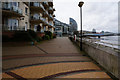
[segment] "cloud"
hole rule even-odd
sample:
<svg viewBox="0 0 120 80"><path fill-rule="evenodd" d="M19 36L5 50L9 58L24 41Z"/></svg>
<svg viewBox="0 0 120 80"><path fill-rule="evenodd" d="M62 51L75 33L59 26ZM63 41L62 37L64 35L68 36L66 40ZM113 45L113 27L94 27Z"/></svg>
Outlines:
<svg viewBox="0 0 120 80"><path fill-rule="evenodd" d="M96 2L85 2L85 4L83 6L83 29L86 30L92 30L94 28L98 31L102 31L102 30L106 31L117 32L118 30L118 5L117 0L114 1L116 2L113 2L113 0L110 1L112 2L105 1L107 2L103 2L99 0L98 1L100 2L98 2L94 0ZM69 23L69 17L71 17L76 20L78 25L78 29L81 29L79 28L80 26L80 10L78 6L79 0L55 0L54 3L56 10L55 14L57 19L62 21L63 22ZM84 0L87 1L89 0Z"/></svg>
<svg viewBox="0 0 120 80"><path fill-rule="evenodd" d="M113 3L105 2L99 2L101 3L93 2L89 2L91 3L87 3L85 7L83 9L84 16L82 17L84 17L83 20L83 24L89 27L85 28L84 29L88 30L86 29L90 30L90 29L92 30L94 28L98 30L99 31L103 30L107 31L108 29L108 31L117 32L118 30L118 10L117 3L111 2ZM91 7L88 7L89 6Z"/></svg>

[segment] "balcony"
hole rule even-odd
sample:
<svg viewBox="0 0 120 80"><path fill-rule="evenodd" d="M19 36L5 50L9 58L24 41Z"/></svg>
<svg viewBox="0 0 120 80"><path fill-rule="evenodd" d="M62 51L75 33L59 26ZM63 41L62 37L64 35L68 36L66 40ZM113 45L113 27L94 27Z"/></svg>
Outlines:
<svg viewBox="0 0 120 80"><path fill-rule="evenodd" d="M2 15L8 17L24 17L23 14L22 8L21 10L19 7L13 6L9 4L2 4Z"/></svg>
<svg viewBox="0 0 120 80"><path fill-rule="evenodd" d="M49 7L49 11L53 11L53 8L51 7Z"/></svg>
<svg viewBox="0 0 120 80"><path fill-rule="evenodd" d="M43 2L43 6L46 8L50 7L49 6L48 2Z"/></svg>
<svg viewBox="0 0 120 80"><path fill-rule="evenodd" d="M31 2L30 5L31 12L44 12L45 10L42 4L38 2Z"/></svg>
<svg viewBox="0 0 120 80"><path fill-rule="evenodd" d="M51 27L55 28L55 26L51 23L49 23L49 27L51 28Z"/></svg>
<svg viewBox="0 0 120 80"><path fill-rule="evenodd" d="M10 31L13 30L11 31L18 30L24 31L25 29L25 27L23 26L11 26L5 25L7 26L3 26L2 29L4 31Z"/></svg>
<svg viewBox="0 0 120 80"><path fill-rule="evenodd" d="M43 13L43 17L49 17L49 13L46 11Z"/></svg>
<svg viewBox="0 0 120 80"><path fill-rule="evenodd" d="M54 12L52 7L49 7L48 11L50 14L54 14L52 13Z"/></svg>
<svg viewBox="0 0 120 80"><path fill-rule="evenodd" d="M48 2L49 6L53 7L51 6L53 6L53 2Z"/></svg>
<svg viewBox="0 0 120 80"><path fill-rule="evenodd" d="M33 24L38 24L42 23L47 24L46 18L45 20L43 17L39 16L37 17L31 16L31 18L30 22Z"/></svg>
<svg viewBox="0 0 120 80"><path fill-rule="evenodd" d="M43 23L44 26L48 26L49 23L48 22L45 18L44 20L45 20Z"/></svg>
<svg viewBox="0 0 120 80"><path fill-rule="evenodd" d="M53 20L54 19L52 15L50 13L49 18L49 20Z"/></svg>
<svg viewBox="0 0 120 80"><path fill-rule="evenodd" d="M29 2L22 2L25 4L28 6L29 6Z"/></svg>

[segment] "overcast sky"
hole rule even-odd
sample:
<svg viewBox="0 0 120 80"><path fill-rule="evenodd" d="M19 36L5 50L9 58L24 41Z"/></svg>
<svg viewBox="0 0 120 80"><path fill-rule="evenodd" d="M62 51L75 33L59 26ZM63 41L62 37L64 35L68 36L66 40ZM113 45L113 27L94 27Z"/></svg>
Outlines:
<svg viewBox="0 0 120 80"><path fill-rule="evenodd" d="M83 30L86 30L91 31L93 28L97 30L98 32L104 30L102 31L118 32L118 1L120 0L106 0L106 2L103 2L103 0L92 0L92 3L91 0L84 0L85 3L84 4L82 8L83 8ZM59 20L68 24L69 24L69 19L70 17L76 20L76 21L78 25L78 31L80 28L80 8L78 6L79 0L53 0L55 9L56 9L55 13L56 17L55 18Z"/></svg>

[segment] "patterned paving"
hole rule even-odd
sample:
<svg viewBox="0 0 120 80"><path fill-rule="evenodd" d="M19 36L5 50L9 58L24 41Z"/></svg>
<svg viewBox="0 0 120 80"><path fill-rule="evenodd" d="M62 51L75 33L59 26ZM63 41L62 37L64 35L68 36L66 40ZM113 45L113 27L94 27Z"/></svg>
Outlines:
<svg viewBox="0 0 120 80"><path fill-rule="evenodd" d="M90 58L84 55L84 52L80 52L78 48L73 45L73 44L68 38L64 37L65 38L58 38L48 41L42 43L37 45L37 47L33 46L22 46L16 47L18 46L12 47L3 47L3 67L3 71L2 75L4 79L3 80L6 78L8 78L11 80L13 80L15 78L14 80L23 80L36 79L36 80L45 79L45 80L55 78L110 78L102 69L95 64L94 63ZM6 51L7 50L9 51Z"/></svg>
<svg viewBox="0 0 120 80"><path fill-rule="evenodd" d="M5 73L3 73L2 76L4 78L15 78Z"/></svg>
<svg viewBox="0 0 120 80"><path fill-rule="evenodd" d="M90 69L99 70L100 70L100 68L96 66L96 65L90 62L77 62L73 63L64 63L50 64L38 66L35 66L24 68L14 70L10 71L21 76L25 78L40 78L48 76L59 73L72 71L83 70L87 70L85 69L90 70L88 69L92 70Z"/></svg>
<svg viewBox="0 0 120 80"><path fill-rule="evenodd" d="M60 57L36 57L30 58L32 57L28 58L18 59L13 60L15 59L9 60L7 60L3 61L3 68L6 69L18 67L30 65L32 65L37 64L35 65L39 64L37 65L45 63L49 63L52 62L50 63L59 62L87 62L91 61L88 57L82 56L78 56L68 57L70 56L66 57L67 56L63 57L64 56ZM8 64L9 63L11 64Z"/></svg>

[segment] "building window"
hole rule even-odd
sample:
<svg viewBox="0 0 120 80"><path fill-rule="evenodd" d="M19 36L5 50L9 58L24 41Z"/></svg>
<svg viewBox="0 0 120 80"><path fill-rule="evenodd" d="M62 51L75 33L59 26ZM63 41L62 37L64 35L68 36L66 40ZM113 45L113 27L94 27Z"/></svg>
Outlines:
<svg viewBox="0 0 120 80"><path fill-rule="evenodd" d="M37 29L37 25L34 25L34 30L36 33Z"/></svg>
<svg viewBox="0 0 120 80"><path fill-rule="evenodd" d="M13 4L12 2L13 6L19 7L19 3L17 2L13 2Z"/></svg>
<svg viewBox="0 0 120 80"><path fill-rule="evenodd" d="M25 13L27 16L28 12L28 8L25 7Z"/></svg>
<svg viewBox="0 0 120 80"><path fill-rule="evenodd" d="M39 3L38 2L34 2L34 6L39 7Z"/></svg>
<svg viewBox="0 0 120 80"><path fill-rule="evenodd" d="M34 14L33 18L34 16L34 19L39 19L40 15L38 14Z"/></svg>

